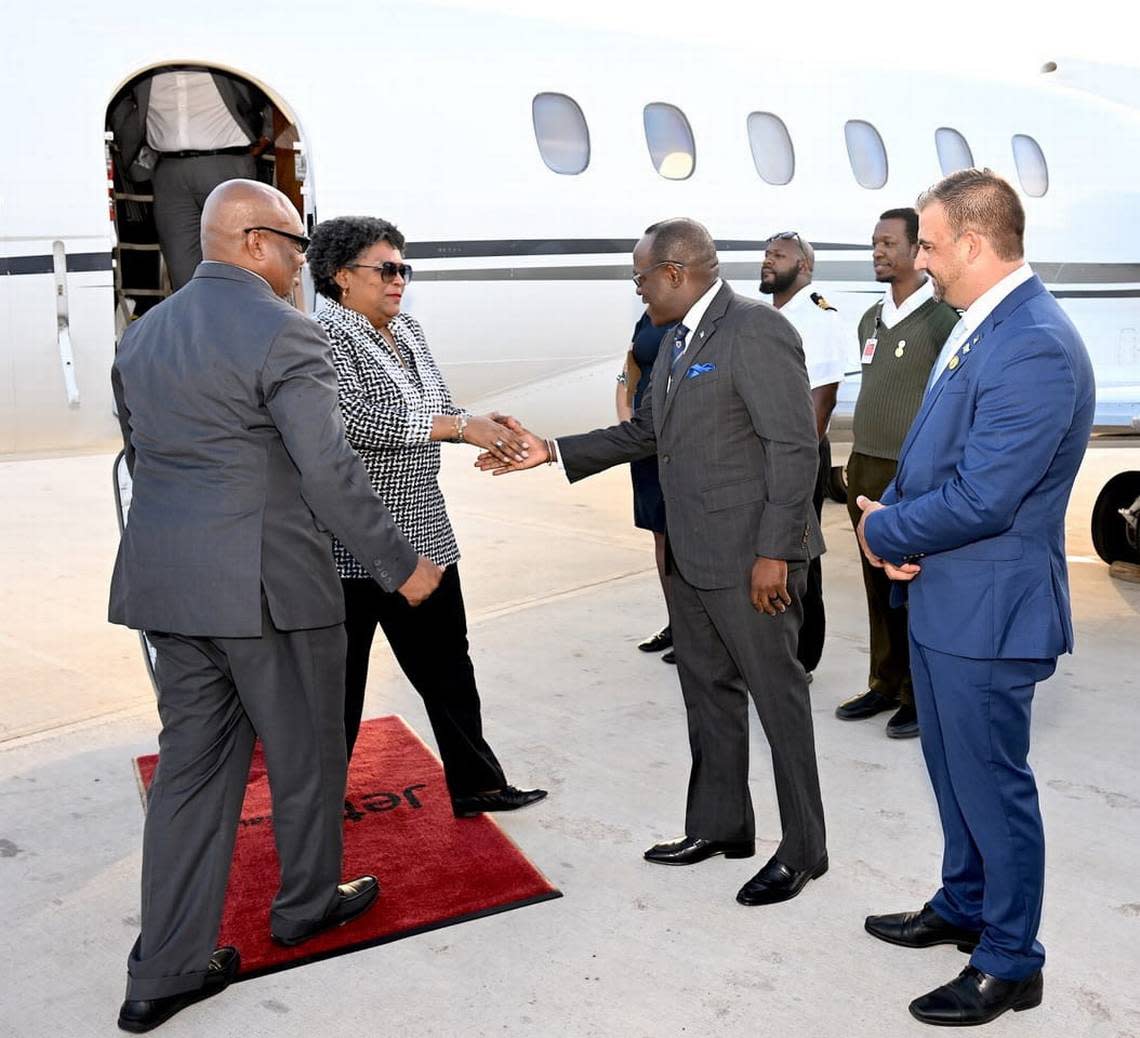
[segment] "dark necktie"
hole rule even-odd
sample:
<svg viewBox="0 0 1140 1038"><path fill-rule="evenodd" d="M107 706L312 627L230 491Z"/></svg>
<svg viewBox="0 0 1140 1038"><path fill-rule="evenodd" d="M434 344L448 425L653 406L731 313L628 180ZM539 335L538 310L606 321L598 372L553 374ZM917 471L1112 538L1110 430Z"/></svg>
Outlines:
<svg viewBox="0 0 1140 1038"><path fill-rule="evenodd" d="M685 350L685 341L689 330L684 324L680 323L674 329L673 337L672 354L670 369L671 378Z"/></svg>

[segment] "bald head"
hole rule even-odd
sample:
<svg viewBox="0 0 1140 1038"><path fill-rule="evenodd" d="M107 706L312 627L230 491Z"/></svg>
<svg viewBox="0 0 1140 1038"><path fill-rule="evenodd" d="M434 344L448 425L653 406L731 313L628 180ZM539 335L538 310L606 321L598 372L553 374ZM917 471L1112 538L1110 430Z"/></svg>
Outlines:
<svg viewBox="0 0 1140 1038"><path fill-rule="evenodd" d="M201 220L201 242L203 259L232 264L257 273L268 281L278 295L288 296L304 259L298 243L288 236L302 237L304 229L299 214L285 195L269 185L253 180L235 179L224 182L215 188L206 199Z"/></svg>

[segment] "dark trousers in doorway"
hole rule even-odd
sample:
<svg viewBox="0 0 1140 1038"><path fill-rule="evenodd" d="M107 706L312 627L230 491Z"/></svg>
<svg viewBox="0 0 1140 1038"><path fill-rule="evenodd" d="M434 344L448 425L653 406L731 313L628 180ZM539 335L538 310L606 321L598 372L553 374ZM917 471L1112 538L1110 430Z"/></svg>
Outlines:
<svg viewBox="0 0 1140 1038"><path fill-rule="evenodd" d="M444 767L448 787L452 798L501 789L507 784L501 765L482 735L481 707L468 648L466 617L457 565L447 566L438 589L423 603L413 609L398 592L387 593L371 579L342 579L346 611L345 627L347 638L345 701L345 733L350 758L361 721L371 646L378 625L382 628L398 664L423 700Z"/></svg>

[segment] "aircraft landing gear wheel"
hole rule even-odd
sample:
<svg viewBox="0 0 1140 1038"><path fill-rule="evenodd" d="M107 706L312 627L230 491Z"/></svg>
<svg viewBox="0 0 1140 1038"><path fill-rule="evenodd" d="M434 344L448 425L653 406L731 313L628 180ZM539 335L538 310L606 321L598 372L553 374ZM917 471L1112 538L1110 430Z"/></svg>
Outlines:
<svg viewBox="0 0 1140 1038"><path fill-rule="evenodd" d="M1118 474L1108 481L1098 496L1092 512L1091 531L1094 547L1099 557L1108 564L1119 561L1140 564L1140 472L1133 471Z"/></svg>
<svg viewBox="0 0 1140 1038"><path fill-rule="evenodd" d="M846 504L848 497L846 471L846 466L832 466L826 488L826 494L832 500L841 504Z"/></svg>

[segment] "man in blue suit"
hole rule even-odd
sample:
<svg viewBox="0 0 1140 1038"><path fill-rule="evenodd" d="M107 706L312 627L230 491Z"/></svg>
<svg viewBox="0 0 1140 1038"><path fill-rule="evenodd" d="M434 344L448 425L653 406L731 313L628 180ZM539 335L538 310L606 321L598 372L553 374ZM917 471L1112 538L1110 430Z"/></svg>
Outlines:
<svg viewBox="0 0 1140 1038"><path fill-rule="evenodd" d="M1045 846L1034 777L1027 760L1034 687L1053 673L1058 655L1074 647L1063 536L1066 506L1092 427L1095 390L1091 365L1078 332L1023 259L1024 210L1012 186L988 170L966 169L947 176L920 197L919 267L929 270L937 296L964 312L933 369L926 397L902 448L896 476L877 503L861 498L860 542L869 560L897 581L895 598L908 602L912 673L923 748L946 839L940 889L919 912L867 917L865 929L882 940L913 948L951 942L972 953L969 966L955 979L911 1002L910 1013L925 1023L961 1026L988 1022L1007 1010L1026 1010L1041 1003L1044 950L1036 939L1042 903Z"/></svg>

